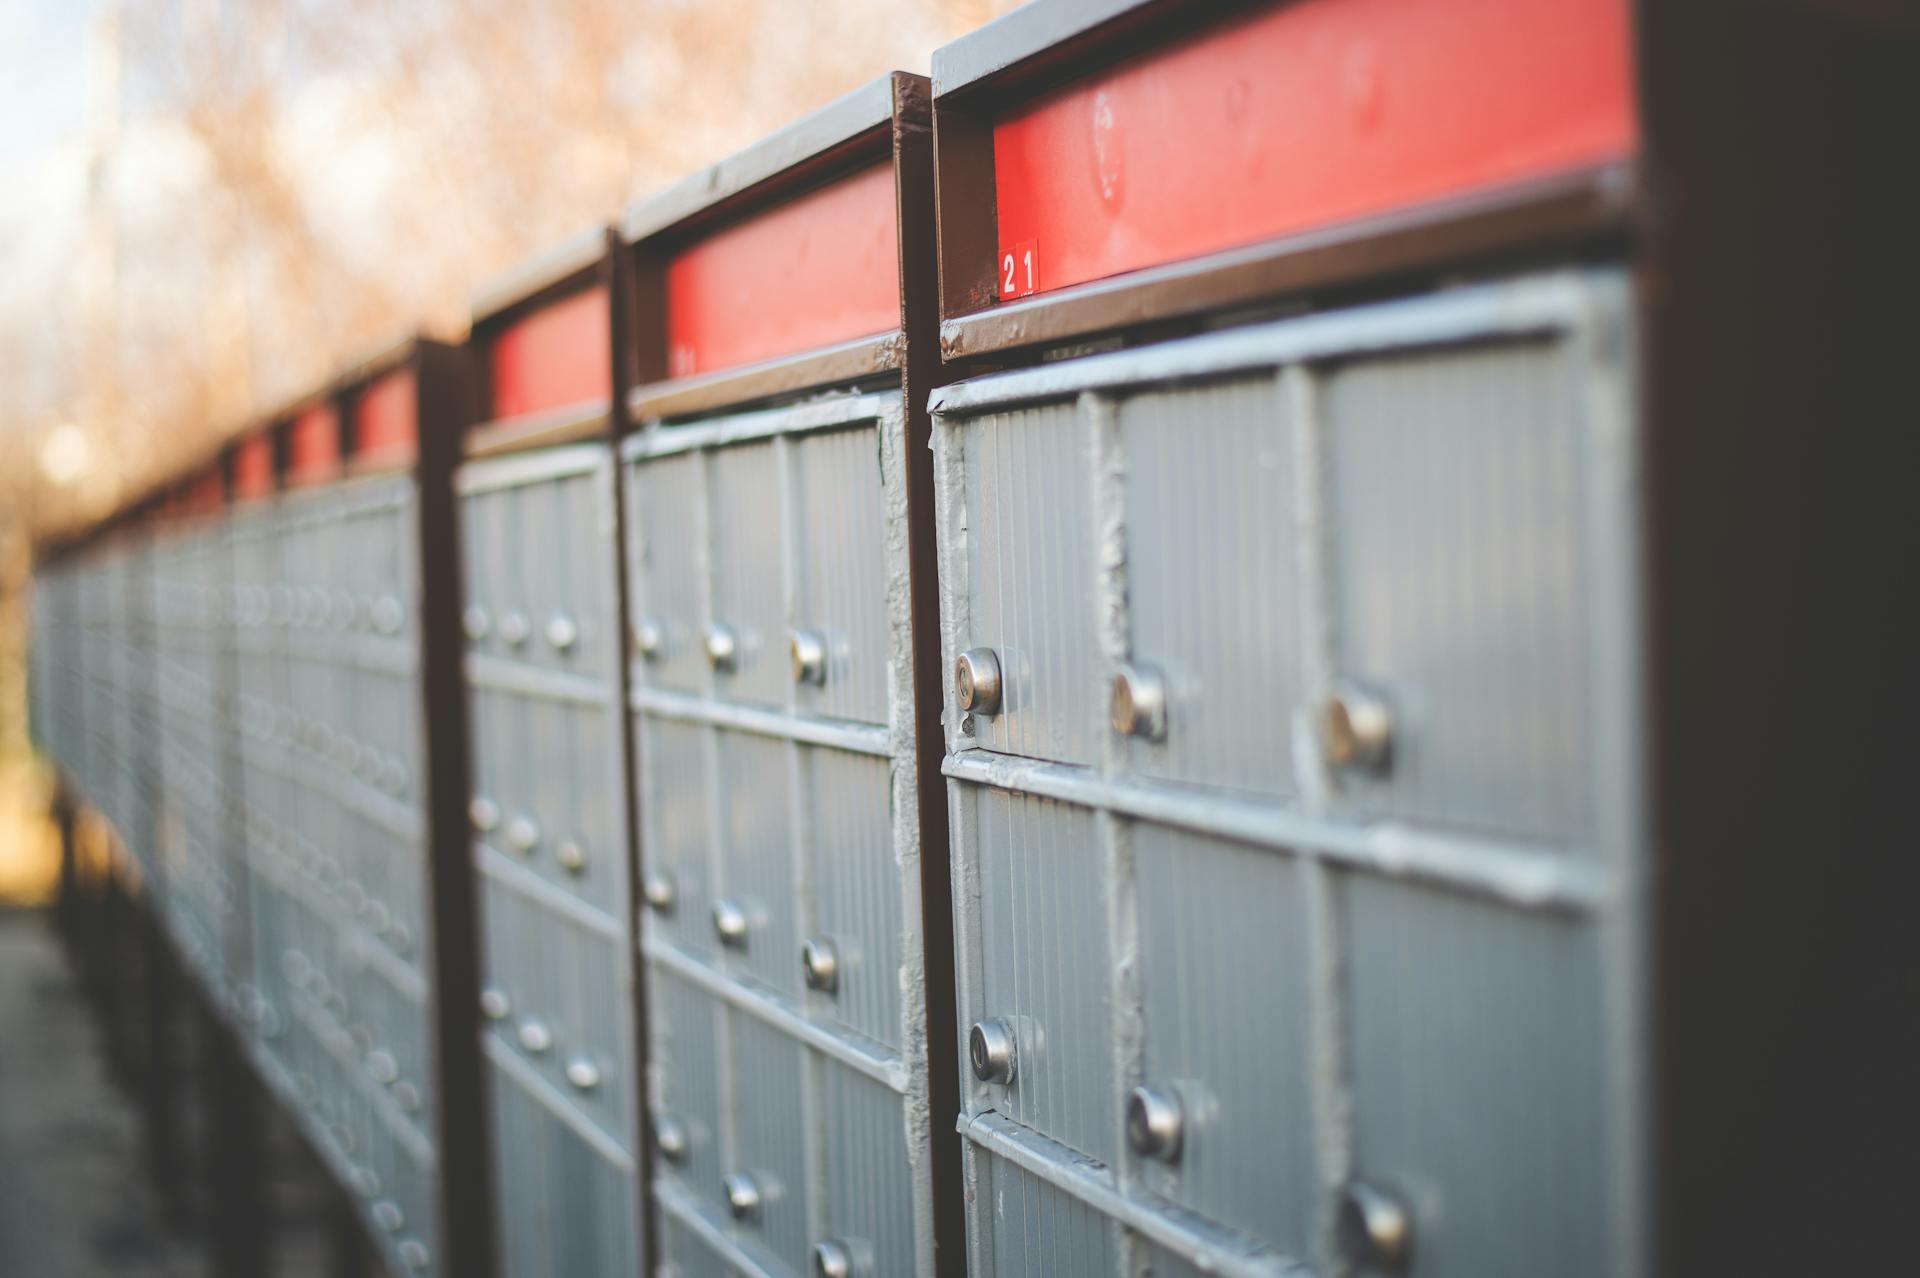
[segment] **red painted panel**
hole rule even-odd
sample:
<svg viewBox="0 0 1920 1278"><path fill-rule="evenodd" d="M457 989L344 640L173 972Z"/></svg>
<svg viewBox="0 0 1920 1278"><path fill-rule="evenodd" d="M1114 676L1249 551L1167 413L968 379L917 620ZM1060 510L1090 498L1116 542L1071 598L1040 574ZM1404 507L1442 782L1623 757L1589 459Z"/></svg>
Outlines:
<svg viewBox="0 0 1920 1278"><path fill-rule="evenodd" d="M234 457L234 496L237 501L255 500L269 495L274 491L273 442L270 434L261 432L242 440L237 446Z"/></svg>
<svg viewBox="0 0 1920 1278"><path fill-rule="evenodd" d="M289 487L328 481L338 476L341 464L339 425L337 411L332 403L325 402L308 407L296 416L289 430L288 455L286 482Z"/></svg>
<svg viewBox="0 0 1920 1278"><path fill-rule="evenodd" d="M894 183L890 162L882 162L703 239L673 258L667 272L668 368L677 377L794 354L899 328L900 312Z"/></svg>
<svg viewBox="0 0 1920 1278"><path fill-rule="evenodd" d="M220 469L216 467L207 471L190 481L184 497L184 513L199 516L218 513L225 505L225 485Z"/></svg>
<svg viewBox="0 0 1920 1278"><path fill-rule="evenodd" d="M532 412L605 399L611 396L610 315L606 287L598 285L544 307L507 327L493 341L491 349L492 410L494 418L508 418Z"/></svg>
<svg viewBox="0 0 1920 1278"><path fill-rule="evenodd" d="M1052 93L994 125L1000 296L1049 290L1432 199L1626 156L1636 141L1627 0L1296 0L1237 18Z"/></svg>
<svg viewBox="0 0 1920 1278"><path fill-rule="evenodd" d="M397 465L411 462L416 453L416 404L415 377L411 368L401 368L384 375L360 392L352 407L352 454L356 464Z"/></svg>

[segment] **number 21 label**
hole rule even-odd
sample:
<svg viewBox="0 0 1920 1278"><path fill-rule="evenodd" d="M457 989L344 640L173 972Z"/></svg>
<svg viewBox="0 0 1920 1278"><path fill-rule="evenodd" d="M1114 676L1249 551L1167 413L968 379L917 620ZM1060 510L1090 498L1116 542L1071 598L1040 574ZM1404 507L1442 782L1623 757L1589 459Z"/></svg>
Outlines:
<svg viewBox="0 0 1920 1278"><path fill-rule="evenodd" d="M1036 291L1038 284L1038 256L1034 240L1026 240L1004 246L1001 251L999 266L999 297L1005 299L1026 296Z"/></svg>

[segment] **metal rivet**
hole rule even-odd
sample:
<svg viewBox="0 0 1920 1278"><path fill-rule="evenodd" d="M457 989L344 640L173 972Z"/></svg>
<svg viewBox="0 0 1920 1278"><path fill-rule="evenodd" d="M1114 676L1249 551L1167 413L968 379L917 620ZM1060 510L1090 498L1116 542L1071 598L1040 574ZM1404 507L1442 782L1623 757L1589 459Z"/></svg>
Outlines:
<svg viewBox="0 0 1920 1278"><path fill-rule="evenodd" d="M583 846L576 840L568 839L558 844L555 849L555 859L559 865L570 873L577 875L584 871L586 864L586 856Z"/></svg>
<svg viewBox="0 0 1920 1278"><path fill-rule="evenodd" d="M486 796L475 796L469 804L469 819L474 828L482 832L490 832L498 825L500 814L498 806Z"/></svg>
<svg viewBox="0 0 1920 1278"><path fill-rule="evenodd" d="M499 632L503 640L511 647L518 648L524 645L531 633L531 625L526 615L518 610L513 610L502 614L499 624Z"/></svg>
<svg viewBox="0 0 1920 1278"><path fill-rule="evenodd" d="M1128 1096L1125 1109L1125 1123L1129 1144L1137 1155L1171 1163L1179 1160L1183 1142L1183 1109L1178 1095L1162 1087L1141 1086L1133 1089Z"/></svg>
<svg viewBox="0 0 1920 1278"><path fill-rule="evenodd" d="M713 905L713 920L716 933L723 944L735 947L744 947L748 929L748 920L745 911L738 903L731 900L719 900Z"/></svg>
<svg viewBox="0 0 1920 1278"><path fill-rule="evenodd" d="M387 1232L396 1232L404 1226L404 1215L399 1206L390 1200L383 1199L372 1204L370 1213L375 1224Z"/></svg>
<svg viewBox="0 0 1920 1278"><path fill-rule="evenodd" d="M812 1250L812 1271L816 1278L851 1278L855 1271L853 1254L847 1245L835 1238L816 1242Z"/></svg>
<svg viewBox="0 0 1920 1278"><path fill-rule="evenodd" d="M578 627L574 620L564 614L555 614L547 623L545 633L548 644L556 651L566 652L573 648L579 637Z"/></svg>
<svg viewBox="0 0 1920 1278"><path fill-rule="evenodd" d="M529 816L521 815L509 821L504 833L507 844L522 855L530 853L540 843L540 832L536 823Z"/></svg>
<svg viewBox="0 0 1920 1278"><path fill-rule="evenodd" d="M399 1077L398 1063L392 1054L383 1050L376 1050L369 1053L366 1058L366 1068L369 1075L375 1082L384 1086L394 1083Z"/></svg>
<svg viewBox="0 0 1920 1278"><path fill-rule="evenodd" d="M824 636L812 630L795 630L790 637L790 651L793 680L800 685L824 686L827 673L827 644Z"/></svg>
<svg viewBox="0 0 1920 1278"><path fill-rule="evenodd" d="M415 1239L401 1240L397 1247L397 1253L402 1262L415 1271L424 1271L430 1265L430 1253L425 1244Z"/></svg>
<svg viewBox="0 0 1920 1278"><path fill-rule="evenodd" d="M412 1084L403 1080L395 1083L390 1091L395 1102L402 1111L408 1113L418 1112L423 1101L418 1089Z"/></svg>
<svg viewBox="0 0 1920 1278"><path fill-rule="evenodd" d="M964 652L956 659L955 676L955 690L958 703L962 710L977 714L992 715L999 711L1002 698L1002 680L1000 664L996 652L987 648L975 648Z"/></svg>
<svg viewBox="0 0 1920 1278"><path fill-rule="evenodd" d="M1412 1220L1405 1207L1392 1195L1362 1182L1352 1181L1344 1187L1339 1211L1338 1230L1342 1252L1357 1263L1398 1272L1406 1265L1411 1249Z"/></svg>
<svg viewBox="0 0 1920 1278"><path fill-rule="evenodd" d="M376 933L383 933L388 927L390 920L390 915L386 906L378 901L369 901L363 914L370 930Z"/></svg>
<svg viewBox="0 0 1920 1278"><path fill-rule="evenodd" d="M973 1072L980 1081L1011 1085L1016 1073L1016 1039L1012 1026L1002 1018L990 1018L973 1024L969 1036L969 1053Z"/></svg>
<svg viewBox="0 0 1920 1278"><path fill-rule="evenodd" d="M1120 734L1150 741L1161 741L1166 735L1167 696L1164 680L1158 669L1148 666L1124 665L1115 673L1111 689L1110 716L1112 727Z"/></svg>
<svg viewBox="0 0 1920 1278"><path fill-rule="evenodd" d="M505 991L496 986L487 986L480 992L479 1005L484 1015L489 1019L497 1021L506 1019L511 1014L511 1000Z"/></svg>
<svg viewBox="0 0 1920 1278"><path fill-rule="evenodd" d="M484 639L491 629L491 617L484 608L476 604L465 609L462 615L462 623L464 632L470 641L478 642Z"/></svg>
<svg viewBox="0 0 1920 1278"><path fill-rule="evenodd" d="M689 1149L689 1139L685 1125L676 1117L669 1115L657 1115L654 1124L655 1144L661 1155L670 1162L678 1164L684 1161Z"/></svg>
<svg viewBox="0 0 1920 1278"><path fill-rule="evenodd" d="M1359 685L1341 684L1328 698L1322 717L1323 747L1328 764L1335 768L1383 771L1390 761L1392 726L1391 710L1385 700L1377 694Z"/></svg>
<svg viewBox="0 0 1920 1278"><path fill-rule="evenodd" d="M749 1173L737 1172L726 1175L723 1179L723 1189L732 1215L737 1219L744 1219L757 1215L762 1206L763 1198L761 1189L754 1177Z"/></svg>
<svg viewBox="0 0 1920 1278"><path fill-rule="evenodd" d="M717 673L731 673L737 669L738 651L738 639L730 627L717 623L709 627L705 640L705 650L710 667Z"/></svg>
<svg viewBox="0 0 1920 1278"><path fill-rule="evenodd" d="M565 1067L565 1075L568 1081L577 1091L591 1091L599 1085L601 1074L596 1064L587 1056L577 1056L568 1060Z"/></svg>
<svg viewBox="0 0 1920 1278"><path fill-rule="evenodd" d="M355 1166L349 1176L351 1187L363 1197L372 1198L379 1194L381 1187L380 1178L372 1169L364 1166Z"/></svg>
<svg viewBox="0 0 1920 1278"><path fill-rule="evenodd" d="M372 616L376 630L383 634L397 634L404 624L404 610L400 601L392 596L383 596L373 606Z"/></svg>
<svg viewBox="0 0 1920 1278"><path fill-rule="evenodd" d="M654 619L642 619L633 624L632 639L635 650L644 661L653 662L660 657L664 649L665 638L663 627Z"/></svg>
<svg viewBox="0 0 1920 1278"><path fill-rule="evenodd" d="M643 882L644 899L651 909L660 913L669 913L673 910L676 899L676 887L674 878L665 871L653 871L646 875Z"/></svg>
<svg viewBox="0 0 1920 1278"><path fill-rule="evenodd" d="M802 946L801 958L805 982L808 987L817 991L832 993L837 990L838 966L836 949L831 941L822 937L805 939Z"/></svg>
<svg viewBox="0 0 1920 1278"><path fill-rule="evenodd" d="M393 951L404 958L413 954L414 940L411 928L403 922L395 921L388 929L388 937Z"/></svg>
<svg viewBox="0 0 1920 1278"><path fill-rule="evenodd" d="M542 1022L535 1020L526 1020L519 1025L518 1036L520 1044L527 1051L534 1054L543 1054L552 1048L553 1039L550 1030Z"/></svg>

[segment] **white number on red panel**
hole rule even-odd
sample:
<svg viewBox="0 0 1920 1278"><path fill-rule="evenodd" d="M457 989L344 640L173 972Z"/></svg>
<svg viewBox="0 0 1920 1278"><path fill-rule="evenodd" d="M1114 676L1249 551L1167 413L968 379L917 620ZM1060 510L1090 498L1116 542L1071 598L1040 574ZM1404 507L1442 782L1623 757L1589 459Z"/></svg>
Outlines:
<svg viewBox="0 0 1920 1278"><path fill-rule="evenodd" d="M1038 284L1037 250L1032 239L1005 246L1001 253L999 265L999 294L1002 299L1021 297L1036 292Z"/></svg>

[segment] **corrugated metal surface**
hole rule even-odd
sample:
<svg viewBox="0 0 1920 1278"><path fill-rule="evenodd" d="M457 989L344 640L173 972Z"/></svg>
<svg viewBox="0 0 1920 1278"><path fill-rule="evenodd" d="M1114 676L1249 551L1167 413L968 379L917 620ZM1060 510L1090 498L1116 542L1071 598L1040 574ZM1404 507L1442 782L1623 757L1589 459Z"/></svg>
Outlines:
<svg viewBox="0 0 1920 1278"><path fill-rule="evenodd" d="M633 674L644 872L658 891L643 925L653 1025L652 1121L668 1138L655 1181L669 1228L661 1242L668 1272L809 1273L813 1246L828 1239L876 1262L875 1275L929 1270L932 1202L926 1150L909 1115L927 1112L924 1028L912 1020L923 1000L905 545L889 531L904 516L901 398L897 393L825 397L787 408L647 428L626 446L636 658ZM833 956L834 981L808 985L802 943ZM729 1203L723 1177L744 1176L760 1196L757 1208ZM822 661L802 670L793 660L795 631L819 640ZM719 626L736 642L734 659L709 662L703 645Z"/></svg>
<svg viewBox="0 0 1920 1278"><path fill-rule="evenodd" d="M1354 1257L1333 1226L1351 1182L1386 1192L1412 1215L1413 1273L1616 1273L1633 1218L1620 1192L1645 1103L1616 1063L1640 1012L1622 941L1636 925L1624 878L1639 855L1630 774L1632 703L1636 633L1622 566L1631 562L1629 345L1623 281L1609 274L1559 274L1238 329L962 382L934 393L946 656L991 649L1005 681L998 712L947 705L961 1022L998 1021L1015 1039L1011 1082L969 1080L965 1098L976 1274L1344 1271ZM1384 705L1388 743L1378 764L1347 765L1322 742L1334 695ZM1122 1123L1136 1085L1170 1106L1177 1144L1135 1144ZM1144 715L1110 724L1106 689L1122 674Z"/></svg>
<svg viewBox="0 0 1920 1278"><path fill-rule="evenodd" d="M483 912L486 1048L501 1129L495 1189L503 1241L502 1277L623 1275L634 1272L643 1239L635 1161L638 1148L623 772L617 687L612 462L604 447L583 445L467 463L459 473L466 556L467 679L472 710L474 840Z"/></svg>

